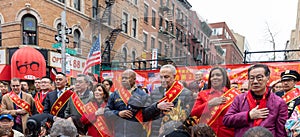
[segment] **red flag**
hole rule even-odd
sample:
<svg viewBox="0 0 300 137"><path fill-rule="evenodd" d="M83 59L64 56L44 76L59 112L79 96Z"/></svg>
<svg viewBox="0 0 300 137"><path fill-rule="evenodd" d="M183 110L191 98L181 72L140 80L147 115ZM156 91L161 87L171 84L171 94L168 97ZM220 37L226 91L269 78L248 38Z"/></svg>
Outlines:
<svg viewBox="0 0 300 137"><path fill-rule="evenodd" d="M57 70L54 68L52 68L50 72L50 77L52 81L56 81L55 80L57 74Z"/></svg>
<svg viewBox="0 0 300 137"><path fill-rule="evenodd" d="M100 33L97 39L94 43L92 47L91 48L90 52L87 58L84 68L82 72L83 74L87 74L87 70L91 67L97 65L101 63L101 53L100 40L101 42Z"/></svg>

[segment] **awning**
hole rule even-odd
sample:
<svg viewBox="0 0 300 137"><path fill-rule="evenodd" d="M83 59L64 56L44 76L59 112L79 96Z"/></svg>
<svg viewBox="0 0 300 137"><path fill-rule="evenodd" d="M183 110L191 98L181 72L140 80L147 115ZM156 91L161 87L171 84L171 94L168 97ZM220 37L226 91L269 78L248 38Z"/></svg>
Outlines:
<svg viewBox="0 0 300 137"><path fill-rule="evenodd" d="M46 75L46 62L43 55L37 50L35 48L31 47L27 46L29 47L24 47L19 49L12 55L11 62L11 77L15 77L23 80L33 80L37 78L41 78Z"/></svg>
<svg viewBox="0 0 300 137"><path fill-rule="evenodd" d="M10 65L0 65L0 80L6 81L10 81L11 79L11 70Z"/></svg>

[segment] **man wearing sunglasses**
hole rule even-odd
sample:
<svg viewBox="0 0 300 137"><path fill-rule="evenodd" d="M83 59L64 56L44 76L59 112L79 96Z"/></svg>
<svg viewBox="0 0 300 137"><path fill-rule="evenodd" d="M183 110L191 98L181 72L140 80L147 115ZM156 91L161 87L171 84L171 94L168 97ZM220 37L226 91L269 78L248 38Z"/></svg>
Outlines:
<svg viewBox="0 0 300 137"><path fill-rule="evenodd" d="M21 86L20 81L18 78L13 78L12 80L11 78L11 83L10 85L12 90L11 92L4 95L2 101L2 114L9 114L13 116L14 118L14 124L13 129L17 130L20 132L25 133L26 126L26 122L29 116L30 116L36 112L34 105L34 101L33 97L29 94L21 90Z"/></svg>

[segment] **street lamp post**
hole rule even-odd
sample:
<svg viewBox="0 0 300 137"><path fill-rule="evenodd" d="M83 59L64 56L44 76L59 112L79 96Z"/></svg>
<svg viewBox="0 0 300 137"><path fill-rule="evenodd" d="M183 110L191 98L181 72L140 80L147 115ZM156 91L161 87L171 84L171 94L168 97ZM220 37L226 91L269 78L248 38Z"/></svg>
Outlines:
<svg viewBox="0 0 300 137"><path fill-rule="evenodd" d="M62 73L64 73L65 75L66 71L66 41L65 43L66 36L65 32L66 24L66 3L64 3L64 9L61 13L62 29L61 28L62 34L61 33L62 37L62 45L61 47L62 61L61 65L62 69Z"/></svg>

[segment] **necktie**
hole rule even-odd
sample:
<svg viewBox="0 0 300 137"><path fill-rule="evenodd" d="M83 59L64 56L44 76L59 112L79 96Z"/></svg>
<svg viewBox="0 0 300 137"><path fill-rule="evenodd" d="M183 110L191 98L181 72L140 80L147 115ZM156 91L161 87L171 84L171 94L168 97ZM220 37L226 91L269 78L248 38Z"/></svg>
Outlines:
<svg viewBox="0 0 300 137"><path fill-rule="evenodd" d="M58 97L60 97L62 93L62 91L60 89L58 92Z"/></svg>

